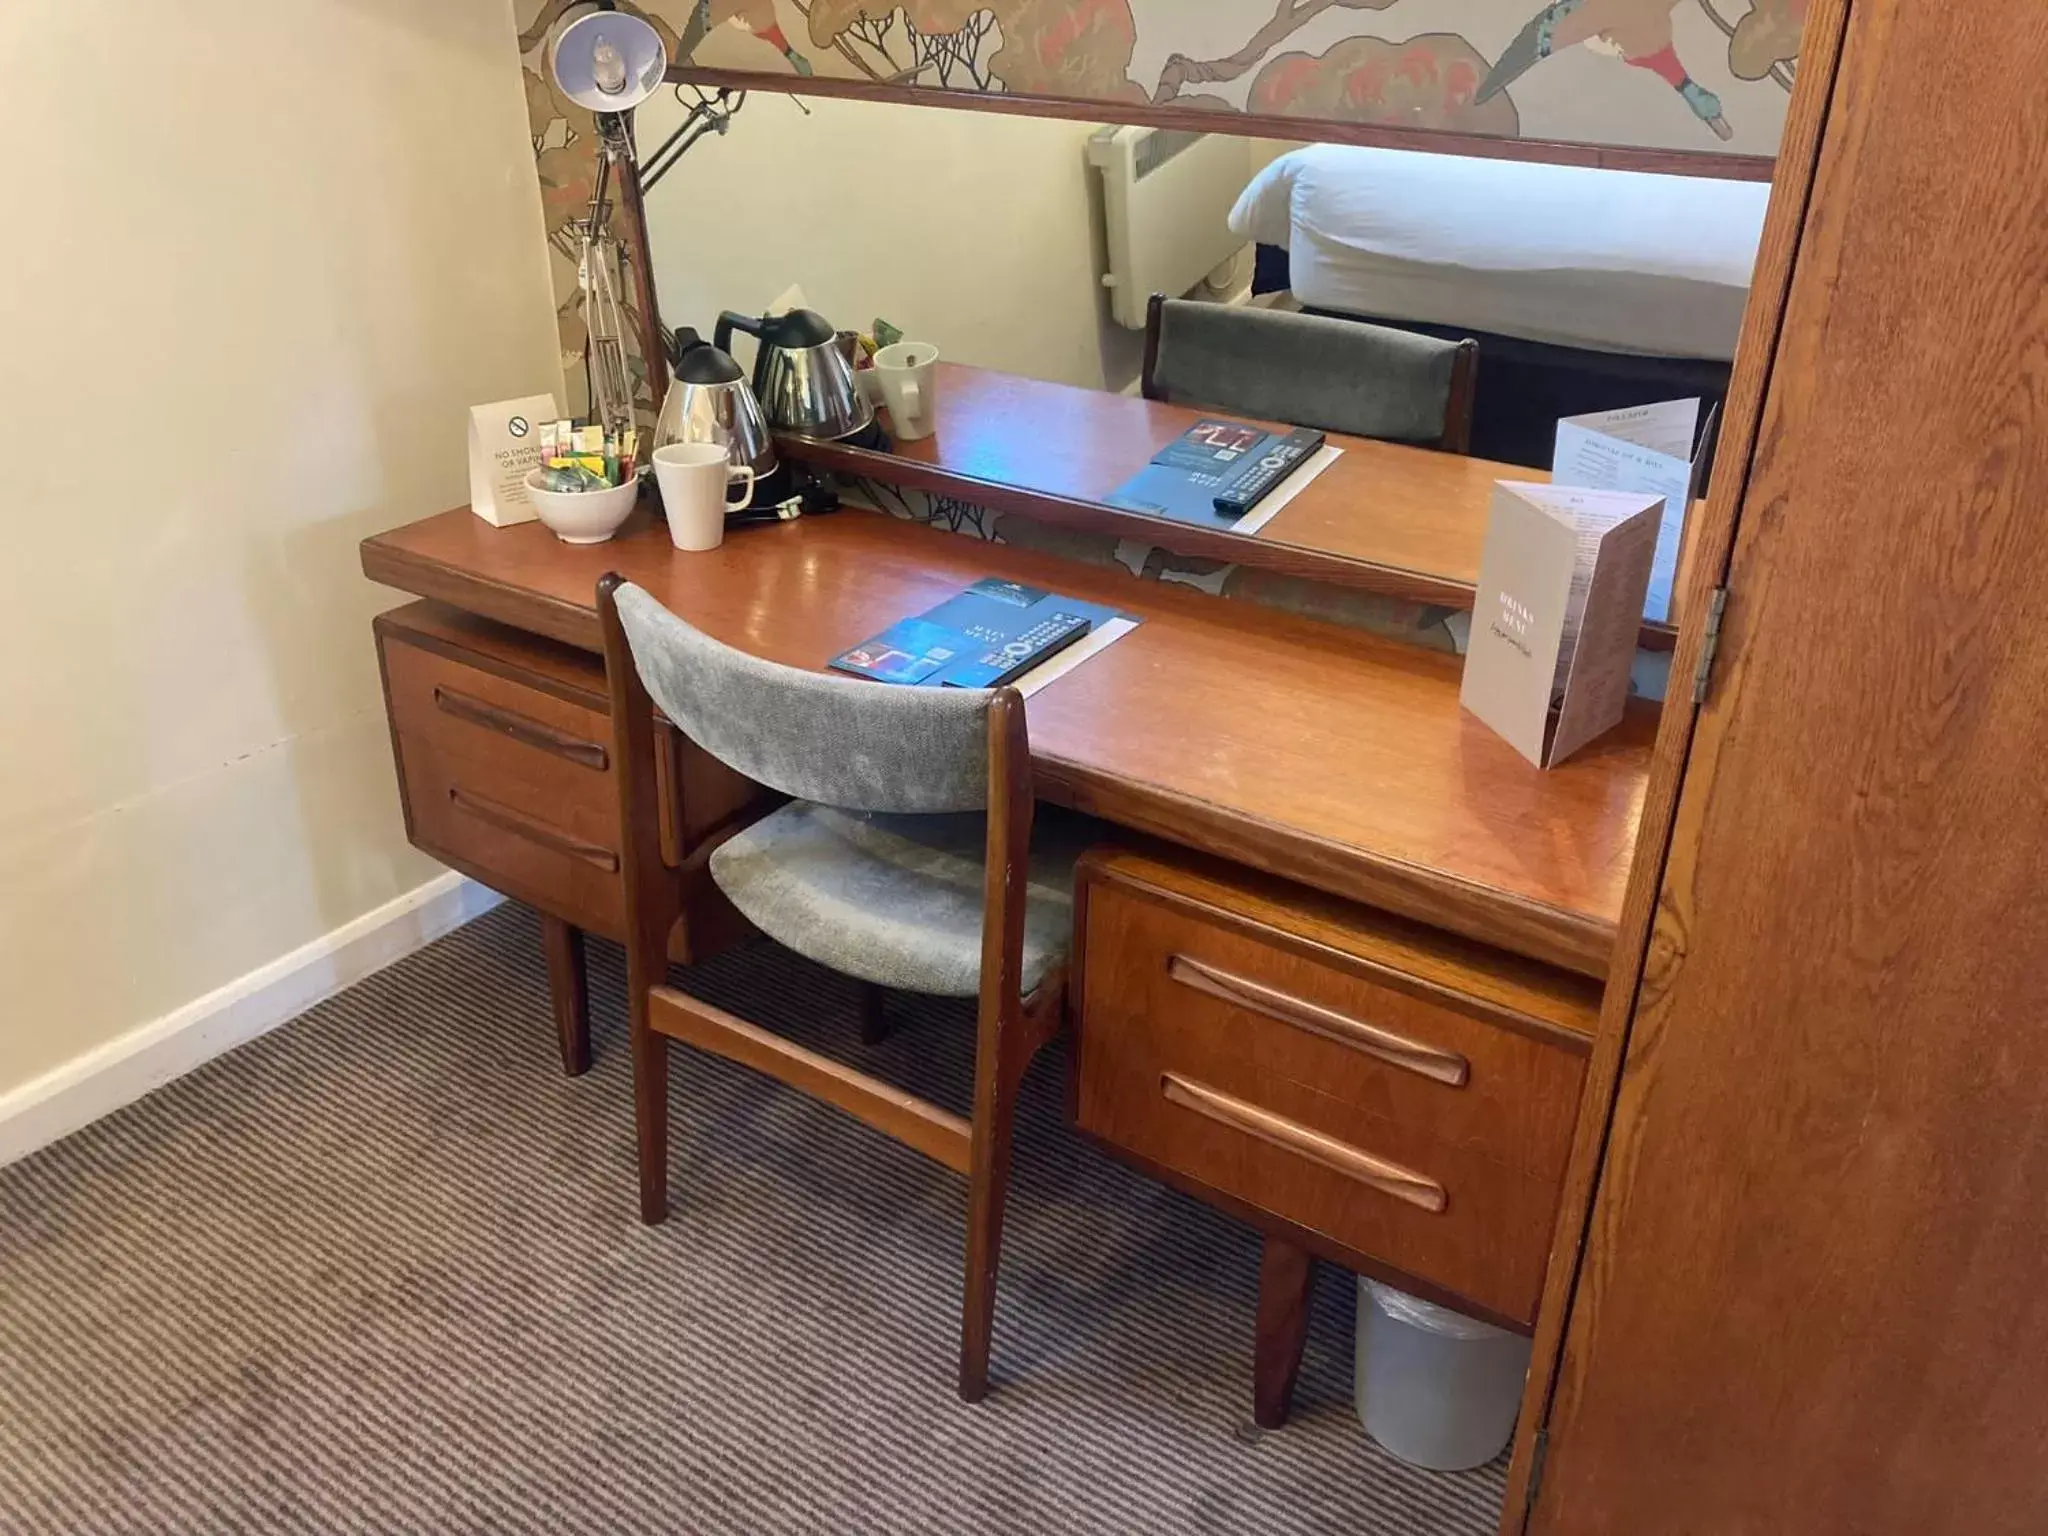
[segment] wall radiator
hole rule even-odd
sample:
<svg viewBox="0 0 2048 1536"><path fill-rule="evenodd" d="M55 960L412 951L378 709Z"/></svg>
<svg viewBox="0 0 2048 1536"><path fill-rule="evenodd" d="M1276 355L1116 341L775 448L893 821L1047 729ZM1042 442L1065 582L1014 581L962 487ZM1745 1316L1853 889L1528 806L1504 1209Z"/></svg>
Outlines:
<svg viewBox="0 0 2048 1536"><path fill-rule="evenodd" d="M1099 181L1105 249L1102 282L1109 291L1113 317L1126 328L1143 330L1151 293L1180 297L1236 257L1248 242L1230 231L1227 216L1250 179L1249 151L1243 138L1140 127L1104 127L1087 141L1087 157Z"/></svg>

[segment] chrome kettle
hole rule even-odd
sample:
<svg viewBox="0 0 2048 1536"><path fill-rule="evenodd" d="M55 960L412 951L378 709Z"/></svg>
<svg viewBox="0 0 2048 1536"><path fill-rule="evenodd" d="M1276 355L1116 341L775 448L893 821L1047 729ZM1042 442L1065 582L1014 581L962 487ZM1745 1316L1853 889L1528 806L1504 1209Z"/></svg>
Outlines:
<svg viewBox="0 0 2048 1536"><path fill-rule="evenodd" d="M672 377L656 427L654 446L658 448L680 442L702 442L726 445L733 468L750 468L758 480L766 480L779 467L774 445L761 406L737 362L719 346L705 341L695 330L685 327L675 332L671 355Z"/></svg>
<svg viewBox="0 0 2048 1536"><path fill-rule="evenodd" d="M830 322L814 311L799 308L780 315L751 317L728 311L720 316L715 330L716 346L726 350L735 328L756 336L760 343L753 373L754 389L773 427L816 439L839 439L867 429L873 423L873 408L856 385L853 364Z"/></svg>

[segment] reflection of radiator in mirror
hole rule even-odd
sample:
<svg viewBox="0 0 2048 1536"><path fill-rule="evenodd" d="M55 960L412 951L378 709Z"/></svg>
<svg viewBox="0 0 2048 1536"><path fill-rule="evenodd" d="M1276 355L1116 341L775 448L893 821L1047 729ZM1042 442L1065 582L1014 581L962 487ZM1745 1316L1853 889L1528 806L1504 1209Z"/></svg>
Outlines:
<svg viewBox="0 0 2048 1536"><path fill-rule="evenodd" d="M1147 302L1153 292L1180 297L1237 260L1247 243L1228 228L1228 215L1250 178L1249 152L1243 138L1140 127L1104 127L1088 140L1088 160L1098 171L1105 242L1103 280L1117 323L1136 331L1145 327Z"/></svg>

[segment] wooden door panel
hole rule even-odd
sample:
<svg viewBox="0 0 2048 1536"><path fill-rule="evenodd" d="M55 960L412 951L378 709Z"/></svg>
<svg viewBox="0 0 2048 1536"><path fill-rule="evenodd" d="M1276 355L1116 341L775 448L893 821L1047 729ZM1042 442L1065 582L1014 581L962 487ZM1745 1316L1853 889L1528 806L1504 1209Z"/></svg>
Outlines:
<svg viewBox="0 0 2048 1536"><path fill-rule="evenodd" d="M2048 13L2035 6L1855 0L1737 534L1720 668L1692 744L1569 1327L1532 1528L1546 1532L1988 1532L2048 1530L2048 774L2048 99Z"/></svg>

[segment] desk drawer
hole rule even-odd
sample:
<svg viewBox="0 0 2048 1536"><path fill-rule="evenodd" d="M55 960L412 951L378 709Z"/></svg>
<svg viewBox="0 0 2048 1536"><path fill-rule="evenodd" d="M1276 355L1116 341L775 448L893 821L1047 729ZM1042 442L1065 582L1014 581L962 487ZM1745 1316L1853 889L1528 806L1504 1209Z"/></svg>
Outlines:
<svg viewBox="0 0 2048 1536"><path fill-rule="evenodd" d="M559 766L577 771L563 776L562 783L581 788L610 783L611 731L608 715L512 679L387 636L384 643L391 716L395 729L471 755L518 761L533 768ZM596 687L603 688L601 662L597 664Z"/></svg>
<svg viewBox="0 0 2048 1536"><path fill-rule="evenodd" d="M624 931L618 811L608 717L556 694L413 645L388 632L381 639L391 715L411 835L418 845L493 886L589 931L616 937Z"/></svg>
<svg viewBox="0 0 2048 1536"><path fill-rule="evenodd" d="M1583 1046L1553 1017L1532 1016L1512 1028L1509 1010L1481 987L1467 998L1446 984L1446 956L1432 955L1428 976L1411 976L1397 965L1414 947L1376 954L1367 916L1333 943L1329 913L1293 926L1269 889L1239 897L1226 883L1176 880L1157 862L1114 854L1083 866L1077 1113L1082 1128L1155 1164L1321 1235L1334 1244L1426 1280L1514 1322L1533 1322L1583 1075ZM1589 1022L1576 983L1564 983L1571 1020Z"/></svg>

